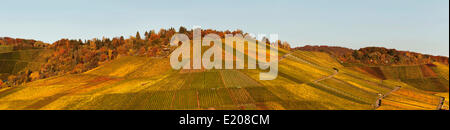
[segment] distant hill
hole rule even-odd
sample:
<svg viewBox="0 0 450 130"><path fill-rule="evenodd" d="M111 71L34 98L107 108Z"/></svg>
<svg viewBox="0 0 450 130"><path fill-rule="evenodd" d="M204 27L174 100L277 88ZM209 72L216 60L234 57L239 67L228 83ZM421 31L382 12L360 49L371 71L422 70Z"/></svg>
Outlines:
<svg viewBox="0 0 450 130"><path fill-rule="evenodd" d="M4 48L8 48L8 50L23 50L27 49L40 48L45 47L49 45L50 44L39 41L31 39L12 38L9 37L0 37L0 53L3 52Z"/></svg>
<svg viewBox="0 0 450 130"><path fill-rule="evenodd" d="M411 65L430 64L434 62L438 62L449 65L449 58L442 56L435 56L413 52L405 51L399 51L395 49L389 49L381 47L369 47L363 48L356 50L351 49L342 47L324 46L306 46L300 47L295 48L296 50L313 51L325 52L335 57L343 63L348 63L347 65L390 65Z"/></svg>

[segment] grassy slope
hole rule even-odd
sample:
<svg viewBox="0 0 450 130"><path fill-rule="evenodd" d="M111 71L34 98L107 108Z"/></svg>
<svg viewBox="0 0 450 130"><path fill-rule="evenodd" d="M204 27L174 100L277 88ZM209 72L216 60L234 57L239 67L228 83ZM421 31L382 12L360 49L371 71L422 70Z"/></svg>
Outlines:
<svg viewBox="0 0 450 130"><path fill-rule="evenodd" d="M393 92L392 96L385 97L390 102L384 102L386 107L382 107L379 109L436 109L436 105L438 105L439 97L444 97L445 99L443 108L448 110L448 93L449 89L448 70L448 65L444 65L440 63L433 63L437 66L418 65L410 66L386 66L380 67L384 74L388 78L387 82L397 82L398 86L402 86L409 89L402 90L398 92Z"/></svg>
<svg viewBox="0 0 450 130"><path fill-rule="evenodd" d="M379 93L384 95L393 90L396 86L400 86L404 87L401 91L395 92L386 98L390 99L394 96L399 95L409 100L394 100L391 106L399 106L410 103L421 104L419 108L411 107L402 107L399 109L435 109L439 100L437 96L430 95L427 91L416 90L415 84L410 84L395 80L383 80L375 76L371 76L366 73L363 73L350 67L343 67L333 59L325 54L316 52L297 51L291 54L305 61L300 61L295 58L286 58L280 62L279 73L279 79L272 81L262 81L265 87L271 86L277 92L275 89L279 89L279 95L293 94L286 100L303 101L296 104L298 105L287 109L373 109ZM330 75L333 67L338 68L340 72L332 78L316 83L310 82L320 76ZM249 73L254 79L258 79L258 72ZM409 71L403 71L397 73L421 73L421 71L415 72L411 72ZM404 91L408 91L408 95L403 94ZM415 75L403 75L406 77ZM390 109L384 106L383 109ZM288 90L286 92L280 90ZM317 92L318 89L322 91ZM444 84L443 86L449 86Z"/></svg>
<svg viewBox="0 0 450 130"><path fill-rule="evenodd" d="M416 89L433 92L438 93L444 92L448 92L448 65L444 65L439 63L434 63L437 67L432 67L425 65L398 66L385 66L363 67L353 67L351 68L367 74L380 78L390 81L402 82L408 84L406 86L412 89ZM404 86L406 85L401 85Z"/></svg>
<svg viewBox="0 0 450 130"><path fill-rule="evenodd" d="M105 64L97 68L82 74L61 76L44 79L29 83L24 86L0 90L0 109L228 109L341 109L373 109L379 94L385 94L391 91L396 86L405 86L406 89L388 96L390 100L382 103L387 104L383 109L432 109L436 102L435 97L420 91L407 91L412 87L403 82L392 80L383 81L373 76L342 66L327 54L316 52L297 51L279 61L279 71L277 79L269 81L258 81L261 70L201 70L193 72L184 72L171 70L168 59L164 58L123 57ZM333 68L339 68L339 73L333 77L317 82L315 80L334 74ZM281 50L280 57L289 51ZM423 102L422 98L427 99ZM446 71L448 75L448 66ZM413 105L423 106L418 107Z"/></svg>
<svg viewBox="0 0 450 130"><path fill-rule="evenodd" d="M4 45L0 45L0 53L4 53L13 51L13 47L12 46Z"/></svg>
<svg viewBox="0 0 450 130"><path fill-rule="evenodd" d="M280 61L278 79L271 81L261 81L261 83L282 99L281 106L283 106L287 109L373 109L373 105L377 97L376 93L386 93L388 90L378 87L377 80L373 78L359 79L354 77L361 77L362 74L345 68L325 53L300 51L297 51L290 54L292 55ZM340 72L335 78L325 80L315 83L312 81L333 74L333 68L339 68ZM244 72L255 79L258 78L259 73L255 70L248 70ZM368 77L367 75L363 77Z"/></svg>

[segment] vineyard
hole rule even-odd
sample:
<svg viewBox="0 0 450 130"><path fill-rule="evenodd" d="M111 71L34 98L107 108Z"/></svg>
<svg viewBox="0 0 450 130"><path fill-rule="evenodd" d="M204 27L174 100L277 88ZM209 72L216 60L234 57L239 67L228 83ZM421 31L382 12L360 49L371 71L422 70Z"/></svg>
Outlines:
<svg viewBox="0 0 450 130"><path fill-rule="evenodd" d="M420 66L384 66L380 68L383 72L387 79L419 79L424 77L422 73L421 74L421 70Z"/></svg>
<svg viewBox="0 0 450 130"><path fill-rule="evenodd" d="M440 103L440 97L419 92L415 90L407 89L403 89L403 88L396 91L392 93L393 94L387 96L381 103L381 107L377 109L384 110L392 109L397 110L401 109L412 110L425 110L423 109L430 110L436 110Z"/></svg>
<svg viewBox="0 0 450 130"><path fill-rule="evenodd" d="M427 78L434 78L439 76L432 70L430 66L426 65L421 65L420 68L421 68L421 72L422 72L424 77Z"/></svg>
<svg viewBox="0 0 450 130"><path fill-rule="evenodd" d="M423 79L411 79L401 80L404 82L415 87L416 88L423 90L435 92L445 92L449 91L448 85L449 87L449 81L442 78L425 78Z"/></svg>
<svg viewBox="0 0 450 130"><path fill-rule="evenodd" d="M448 74L445 80L448 69L445 65L427 66L400 66L390 67L386 66L367 68L344 67L326 53L302 51L285 52L279 61L278 76L275 80L259 80L259 74L263 70L171 70L168 58L152 58L136 56L128 56L120 57L115 60L104 62L98 67L87 72L79 74L70 74L38 80L16 87L0 89L0 109L33 109L92 110L227 110L339 110L345 109L356 110L375 109L381 95L385 96L381 101L381 105L377 110L394 109L437 109L441 101L444 107L448 107L448 96L442 102L440 97L448 93ZM16 71L15 66L26 66L26 64L9 66L6 62L3 67L10 67L4 70ZM16 58L27 59L27 56L15 56ZM393 91L397 86L402 86L400 90ZM9 61L0 61L0 63Z"/></svg>
<svg viewBox="0 0 450 130"><path fill-rule="evenodd" d="M369 67L363 66L361 67L351 67L354 68L356 70L366 73L370 75L372 75L376 77L377 78L384 80L386 80L386 78L383 73L381 69L379 68L381 67Z"/></svg>
<svg viewBox="0 0 450 130"><path fill-rule="evenodd" d="M442 71L437 67L441 63L434 63L438 65L423 65L401 66L383 66L379 67L383 74L387 80L397 80L403 82L416 89L419 89L427 91L438 92L448 92L448 87L449 85L447 77L449 76L444 74L448 73L448 67L440 67ZM445 65L440 65L443 66Z"/></svg>
<svg viewBox="0 0 450 130"><path fill-rule="evenodd" d="M437 66L435 67L431 67L431 69L437 73L438 73L439 77L441 77L447 80L449 80L449 67L450 66L439 63L435 63L433 64Z"/></svg>
<svg viewBox="0 0 450 130"><path fill-rule="evenodd" d="M13 51L13 46L1 45L0 46L0 53L4 53Z"/></svg>
<svg viewBox="0 0 450 130"><path fill-rule="evenodd" d="M4 53L0 53L0 73L14 74L25 70L26 69L33 71L39 71L40 67L46 62L44 58L46 54L48 51L40 49L30 49L32 50L27 50L13 51Z"/></svg>

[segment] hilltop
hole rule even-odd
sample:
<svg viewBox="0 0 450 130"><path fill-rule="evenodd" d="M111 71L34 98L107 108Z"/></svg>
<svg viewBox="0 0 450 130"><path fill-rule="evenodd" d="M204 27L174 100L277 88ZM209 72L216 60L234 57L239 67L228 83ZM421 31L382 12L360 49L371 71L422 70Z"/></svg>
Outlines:
<svg viewBox="0 0 450 130"><path fill-rule="evenodd" d="M427 90L413 86L396 79L390 79L382 80L369 74L350 68L342 66L326 53L301 51L295 51L280 60L279 75L276 80L268 81L258 81L258 70L211 70L179 71L170 69L168 58L150 58L138 56L125 56L104 64L92 70L79 74L71 74L38 80L20 86L0 90L0 109L101 109L109 110L136 109L140 110L179 109L224 109L228 110L241 109L262 110L273 109L277 110L332 109L414 109L437 109L442 101L440 96L448 94L448 83L445 90ZM338 73L334 68L339 69ZM399 90L397 86L402 86Z"/></svg>
<svg viewBox="0 0 450 130"><path fill-rule="evenodd" d="M401 51L394 49L389 49L382 47L367 47L356 50L351 49L342 47L328 46L310 46L309 45L302 47L296 47L295 50L314 51L324 52L329 54L336 58L343 63L347 63L347 65L406 65L410 65L431 64L434 62L438 62L449 65L449 58L442 56L435 56L413 52L405 51Z"/></svg>

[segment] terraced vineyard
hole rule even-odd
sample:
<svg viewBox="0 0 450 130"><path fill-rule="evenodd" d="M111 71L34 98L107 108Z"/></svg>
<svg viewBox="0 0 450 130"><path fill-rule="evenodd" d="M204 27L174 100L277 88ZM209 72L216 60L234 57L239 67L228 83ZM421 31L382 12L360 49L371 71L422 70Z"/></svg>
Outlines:
<svg viewBox="0 0 450 130"><path fill-rule="evenodd" d="M387 67L381 67L381 69L386 77L388 78L386 79L417 79L422 78L424 77L421 72L420 66L399 66L393 67L389 66Z"/></svg>
<svg viewBox="0 0 450 130"><path fill-rule="evenodd" d="M5 53L13 51L13 47L11 46L4 45L0 45L0 53Z"/></svg>
<svg viewBox="0 0 450 130"><path fill-rule="evenodd" d="M413 89L417 89L434 92L448 92L449 90L448 69L448 65L444 65L437 62L433 64L422 65L400 66L383 66L369 67L365 66L355 67L348 67L363 73L365 73L386 81L395 81L402 82L408 85L403 85Z"/></svg>
<svg viewBox="0 0 450 130"><path fill-rule="evenodd" d="M8 75L17 73L23 71L27 69L31 71L39 71L40 67L45 63L46 63L45 57L48 57L49 55L48 51L43 49L35 49L25 50L13 51L12 48L9 49L5 47L0 47L4 49L0 50L0 76L2 76L4 80Z"/></svg>
<svg viewBox="0 0 450 130"><path fill-rule="evenodd" d="M439 107L441 103L441 98L438 96L431 95L423 93L418 92L414 90L408 89L403 88L396 91L384 98L381 103L381 107L377 109L384 110L393 110L391 109L398 110L404 109L409 110L424 110L422 109L432 110L441 109L437 107Z"/></svg>
<svg viewBox="0 0 450 130"><path fill-rule="evenodd" d="M133 56L121 57L82 74L72 74L38 80L16 87L0 89L0 109L40 109L99 110L121 110L125 109L140 110L191 110L195 109L212 110L265 110L269 109L282 110L303 110L307 109L320 110L339 110L344 109L359 110L378 109L382 110L389 109L429 109L448 108L448 66L439 64L435 67L407 66L356 69L352 67L344 67L330 56L325 53L301 51L286 52L280 55L278 77L274 80L259 80L259 74L263 70L171 70L168 58L150 58ZM3 54L3 57L15 58L10 54ZM14 70L15 65L3 70ZM24 55L14 59L27 59ZM396 90L397 86L402 86L401 90ZM9 63L5 63L3 67L8 67ZM447 95L444 101L440 97Z"/></svg>

